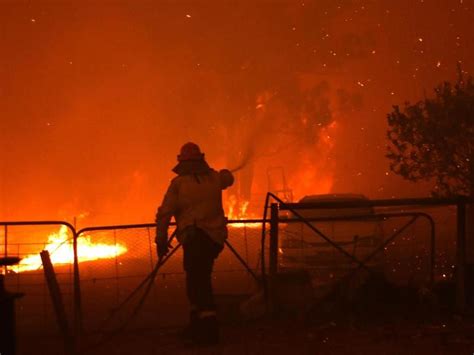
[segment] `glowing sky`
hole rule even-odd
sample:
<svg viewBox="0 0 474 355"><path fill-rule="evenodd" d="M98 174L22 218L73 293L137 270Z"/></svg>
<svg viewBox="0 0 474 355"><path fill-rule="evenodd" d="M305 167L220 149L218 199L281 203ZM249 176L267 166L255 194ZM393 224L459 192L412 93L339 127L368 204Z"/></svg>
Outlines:
<svg viewBox="0 0 474 355"><path fill-rule="evenodd" d="M210 162L218 168L237 163L247 146L256 144L257 155L248 171L242 173L242 181L252 176L252 192L266 190L266 169L271 166L284 166L290 183L299 180L304 167L309 165L331 180L331 192L361 192L371 197L426 195L428 189L406 183L389 172L385 151L386 116L392 105L422 99L441 81L454 79L458 60L467 72L472 71L474 55L474 0L286 1L23 1L0 1L0 218L69 218L85 211L101 222L152 220L153 213L169 180L178 149L187 140L197 141L205 151ZM312 92L318 105L327 101L331 115L323 116L320 109L305 125L295 124L305 117L299 102ZM328 134L335 144L330 151L323 151L315 137L334 120L338 126ZM268 106L268 115L259 117L259 100Z"/></svg>

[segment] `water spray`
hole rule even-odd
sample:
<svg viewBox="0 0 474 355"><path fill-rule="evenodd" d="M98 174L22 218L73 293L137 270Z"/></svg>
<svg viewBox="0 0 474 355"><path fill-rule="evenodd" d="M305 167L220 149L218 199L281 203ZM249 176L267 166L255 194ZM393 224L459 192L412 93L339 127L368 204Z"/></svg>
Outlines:
<svg viewBox="0 0 474 355"><path fill-rule="evenodd" d="M254 158L254 151L253 147L249 146L248 149L245 150L243 157L239 165L236 167L230 170L231 173L234 173L246 167L250 161Z"/></svg>
<svg viewBox="0 0 474 355"><path fill-rule="evenodd" d="M230 169L230 172L233 173L237 172L245 167L248 163L248 161L244 161L242 162L236 167L232 169Z"/></svg>

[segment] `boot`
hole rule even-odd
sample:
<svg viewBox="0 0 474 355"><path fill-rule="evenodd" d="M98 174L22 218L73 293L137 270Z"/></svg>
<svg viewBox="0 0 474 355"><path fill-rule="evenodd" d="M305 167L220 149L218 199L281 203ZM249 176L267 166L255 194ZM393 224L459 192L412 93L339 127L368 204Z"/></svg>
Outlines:
<svg viewBox="0 0 474 355"><path fill-rule="evenodd" d="M195 339L198 326L198 314L197 310L191 310L189 316L189 324L182 330L180 334L180 338L184 341L185 344L190 344L194 343L194 339Z"/></svg>
<svg viewBox="0 0 474 355"><path fill-rule="evenodd" d="M197 331L195 334L196 336L194 340L195 345L204 346L208 346L217 345L219 342L219 327L216 315L212 315L208 316L199 318L198 322Z"/></svg>

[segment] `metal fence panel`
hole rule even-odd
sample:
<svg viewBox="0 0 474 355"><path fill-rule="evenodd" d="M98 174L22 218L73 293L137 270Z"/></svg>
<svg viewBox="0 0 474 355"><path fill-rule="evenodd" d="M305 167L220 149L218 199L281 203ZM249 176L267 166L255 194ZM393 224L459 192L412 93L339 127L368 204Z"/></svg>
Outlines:
<svg viewBox="0 0 474 355"><path fill-rule="evenodd" d="M180 248L159 270L148 297L144 300L137 315L130 320L135 309L140 304L146 286L139 289L130 300L123 304L152 270L157 262L156 249L154 241L154 224L145 226L124 226L89 228L83 232L79 232L78 239L87 238L96 244L111 243L119 250L125 251L113 258L80 263L80 276L82 299L82 311L85 331L89 334L117 329L124 325L135 328L182 325L187 320L188 306L185 294L185 277L182 265L182 249ZM261 250L261 224L237 222L229 224L229 246L224 248L215 263L213 286L217 295L235 295L250 294L256 290L256 282L243 264L242 259L254 273L259 273ZM178 242L174 239L173 246L177 246ZM234 252L240 256L241 260L237 258Z"/></svg>
<svg viewBox="0 0 474 355"><path fill-rule="evenodd" d="M74 319L74 268L71 257L74 237L77 236L81 295L81 310L84 334L92 344L125 326L136 329L171 326L186 323L188 308L185 292L185 278L182 265L182 249L178 250L159 271L150 288L149 297L143 298L146 287L140 288L129 301L123 304L152 271L157 263L156 248L154 241L154 224L87 228L77 233L66 223L0 222L0 256L19 256L29 261L28 266L10 267L4 270L6 287L10 291L26 293L17 303L17 313L19 336L27 338L32 335L59 335L39 256L41 249L49 248L71 327ZM456 206L433 206L426 204L422 206L396 206L374 207L375 214L367 221L323 221L311 222L326 236L337 243L345 253L352 255L355 259L348 258L302 223L290 223L278 220L278 269L305 269L311 272L314 286L335 282L357 265L356 260L364 260L376 249L382 247L381 252L368 263L368 267L382 272L394 284L421 287L431 282L432 268L435 281L453 280L456 263ZM229 234L228 245L216 261L213 283L217 297L248 295L258 290L254 275L262 276L262 221L234 221L228 224ZM431 233L429 219L419 217L414 223L409 224L411 216L417 213L426 214L434 220L436 230L434 266L431 257ZM270 259L270 236L265 234L264 258L267 271ZM66 253L67 263L55 258ZM391 235L397 236L385 245ZM138 307L140 311L132 318Z"/></svg>
<svg viewBox="0 0 474 355"><path fill-rule="evenodd" d="M44 249L49 249L52 259L55 263L55 272L61 291L65 310L69 318L73 320L73 249L72 244L74 232L67 223L29 222L16 222L12 224L5 222L0 222L2 244L0 250L0 256L18 256L22 259L19 265L6 267L3 271L6 289L10 292L24 293L24 296L16 301L17 330L19 338L32 335L55 336L59 334L49 292L46 284L39 252Z"/></svg>
<svg viewBox="0 0 474 355"><path fill-rule="evenodd" d="M456 213L456 206L443 205L374 207L373 215L364 217L332 218L305 218L305 222L292 217L292 223L285 223L287 219L279 219L279 269L305 269L311 273L313 282L316 286L336 282L358 267L356 260L363 261L371 254L376 254L366 266L370 269L383 273L388 281L400 286L421 287L429 287L433 282L453 280L456 263L456 242L457 238ZM324 238L336 243L339 251ZM314 227L318 232L310 228L308 224ZM345 253L354 258L349 258Z"/></svg>

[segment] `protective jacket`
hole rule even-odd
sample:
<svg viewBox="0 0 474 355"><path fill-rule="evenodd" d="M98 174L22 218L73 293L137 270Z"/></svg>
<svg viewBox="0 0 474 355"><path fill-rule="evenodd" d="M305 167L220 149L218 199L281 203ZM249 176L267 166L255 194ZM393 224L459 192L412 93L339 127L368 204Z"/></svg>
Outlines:
<svg viewBox="0 0 474 355"><path fill-rule="evenodd" d="M212 240L222 246L227 237L226 219L224 213L222 205L222 190L232 185L233 181L232 173L228 170L222 170L218 172L210 168L206 164L206 168L202 169L174 169L179 175L172 180L161 205L158 209L156 217L157 231L156 241L158 244L162 243L166 243L168 226L173 215L177 224L177 238L182 243L186 243L186 228L192 226L202 229Z"/></svg>

